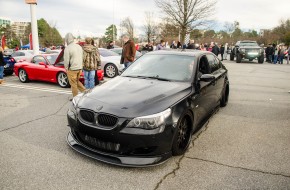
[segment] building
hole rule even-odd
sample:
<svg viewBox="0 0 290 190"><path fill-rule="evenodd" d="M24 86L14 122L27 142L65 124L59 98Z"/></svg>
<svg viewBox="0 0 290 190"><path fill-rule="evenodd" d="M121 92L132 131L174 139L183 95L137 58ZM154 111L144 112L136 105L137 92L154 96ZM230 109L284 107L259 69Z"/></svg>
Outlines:
<svg viewBox="0 0 290 190"><path fill-rule="evenodd" d="M12 31L14 32L17 37L23 37L25 34L25 32L27 28L30 24L30 22L13 22L11 26Z"/></svg>
<svg viewBox="0 0 290 190"><path fill-rule="evenodd" d="M0 18L0 27L6 27L7 25L11 25L11 20L7 18L1 17Z"/></svg>

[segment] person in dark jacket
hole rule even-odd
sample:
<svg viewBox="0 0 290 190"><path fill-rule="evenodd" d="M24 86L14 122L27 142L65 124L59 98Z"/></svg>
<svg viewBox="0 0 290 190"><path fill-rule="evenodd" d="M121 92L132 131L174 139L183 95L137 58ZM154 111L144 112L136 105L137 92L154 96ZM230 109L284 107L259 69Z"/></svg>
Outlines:
<svg viewBox="0 0 290 190"><path fill-rule="evenodd" d="M114 45L113 41L110 41L107 47L107 49L114 49Z"/></svg>
<svg viewBox="0 0 290 190"><path fill-rule="evenodd" d="M218 46L217 43L214 43L214 45L212 49L212 53L214 53L217 57L220 51Z"/></svg>
<svg viewBox="0 0 290 190"><path fill-rule="evenodd" d="M222 43L220 50L221 57L221 61L223 61L223 56L224 58L223 54L224 56L225 48L223 44Z"/></svg>
<svg viewBox="0 0 290 190"><path fill-rule="evenodd" d="M272 44L268 44L267 48L265 50L266 58L266 62L269 62L269 58L270 52L269 54L270 50L271 47L269 46Z"/></svg>
<svg viewBox="0 0 290 190"><path fill-rule="evenodd" d="M272 63L273 59L274 52L274 48L272 44L270 44L270 47L268 51L268 59L269 63Z"/></svg>
<svg viewBox="0 0 290 190"><path fill-rule="evenodd" d="M122 52L121 61L120 63L123 64L125 64L125 68L129 67L132 62L134 62L136 53L136 50L134 42L132 40L131 41L127 35L124 35L123 38L124 43Z"/></svg>
<svg viewBox="0 0 290 190"><path fill-rule="evenodd" d="M196 49L194 42L194 40L190 40L190 43L188 44L187 49Z"/></svg>
<svg viewBox="0 0 290 190"><path fill-rule="evenodd" d="M0 84L4 83L3 77L4 69L5 62L4 61L3 52L4 52L1 46L0 49Z"/></svg>

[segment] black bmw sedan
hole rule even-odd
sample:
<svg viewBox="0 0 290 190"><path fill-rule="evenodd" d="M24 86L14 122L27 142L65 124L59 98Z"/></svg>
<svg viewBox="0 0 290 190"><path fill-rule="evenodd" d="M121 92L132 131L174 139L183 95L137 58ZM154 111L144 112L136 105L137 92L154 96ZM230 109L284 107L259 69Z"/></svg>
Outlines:
<svg viewBox="0 0 290 190"><path fill-rule="evenodd" d="M133 167L140 167L160 164L173 155L179 155L184 154L190 144L192 135L206 122L217 107L227 105L229 94L229 82L226 68L215 55L208 51L157 51L145 54L137 60L119 76L90 91L75 97L69 110L67 116L70 129L67 139L68 144L75 150L89 157L111 164Z"/></svg>

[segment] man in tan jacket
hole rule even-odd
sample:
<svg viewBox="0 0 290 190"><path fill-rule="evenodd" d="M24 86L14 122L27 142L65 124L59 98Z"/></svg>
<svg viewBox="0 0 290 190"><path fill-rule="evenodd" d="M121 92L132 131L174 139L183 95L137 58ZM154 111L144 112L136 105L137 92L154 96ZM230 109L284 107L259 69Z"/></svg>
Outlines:
<svg viewBox="0 0 290 190"><path fill-rule="evenodd" d="M83 65L82 67L83 59L83 50L81 46L77 44L74 43L74 39L72 34L68 33L65 37L65 40L67 44L67 46L64 51L64 64L65 68L67 71L68 79L71 86L73 97L75 97L78 93L78 89L81 93L85 91L85 87L83 85L79 80L82 71Z"/></svg>

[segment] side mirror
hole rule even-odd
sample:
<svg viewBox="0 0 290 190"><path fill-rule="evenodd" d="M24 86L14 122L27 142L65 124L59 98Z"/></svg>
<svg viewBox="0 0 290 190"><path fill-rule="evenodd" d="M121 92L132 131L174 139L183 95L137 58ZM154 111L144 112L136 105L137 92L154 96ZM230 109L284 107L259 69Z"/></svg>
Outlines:
<svg viewBox="0 0 290 190"><path fill-rule="evenodd" d="M200 77L200 81L206 82L210 82L214 80L215 80L215 76L211 74L204 74Z"/></svg>
<svg viewBox="0 0 290 190"><path fill-rule="evenodd" d="M39 62L39 66L40 65L47 67L46 63L43 62Z"/></svg>

